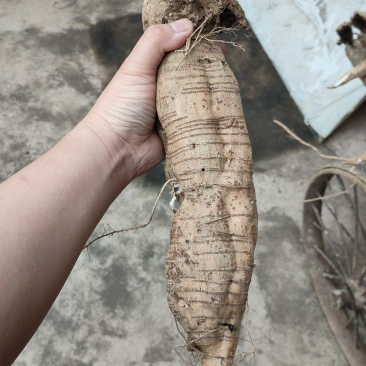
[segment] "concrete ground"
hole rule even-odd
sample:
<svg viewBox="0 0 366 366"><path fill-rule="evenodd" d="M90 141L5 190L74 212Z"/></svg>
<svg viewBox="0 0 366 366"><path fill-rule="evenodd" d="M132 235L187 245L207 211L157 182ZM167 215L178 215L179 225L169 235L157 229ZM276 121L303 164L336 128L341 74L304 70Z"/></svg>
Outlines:
<svg viewBox="0 0 366 366"><path fill-rule="evenodd" d="M301 237L302 201L307 183L314 172L326 163L310 151L302 148L271 123L273 118L281 119L306 138L312 140L311 135L302 123L301 117L255 37L244 37L247 53L229 49L228 58L239 78L255 157L255 177L259 214L259 236L256 254L256 266L249 296L249 307L242 333L247 342L241 341L240 351L251 353L255 346L255 359L250 364L258 366L343 366L347 364L326 323L313 290L306 266ZM0 165L0 181L4 180L49 149L87 113L122 59L128 54L141 33L140 20L142 1L112 0L102 1L92 0L24 1L2 2L0 9ZM82 254L63 290L36 334L15 363L16 366L81 365L105 366L122 365L184 365L182 358L188 358L166 301L164 271L165 257L167 253L171 213L168 204L170 196L166 193L151 225L143 230L102 240ZM163 170L161 166L131 183L111 207L96 230L101 233L104 224L116 228L131 227L146 221L164 180ZM365 148L366 124L362 121L366 110L365 105L321 147L326 151L348 156L358 155Z"/></svg>

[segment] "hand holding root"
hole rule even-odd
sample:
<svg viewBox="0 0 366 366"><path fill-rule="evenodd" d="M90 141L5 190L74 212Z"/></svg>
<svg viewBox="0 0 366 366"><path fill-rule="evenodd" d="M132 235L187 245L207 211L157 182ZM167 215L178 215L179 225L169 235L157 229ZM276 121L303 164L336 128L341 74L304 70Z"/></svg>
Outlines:
<svg viewBox="0 0 366 366"><path fill-rule="evenodd" d="M180 206L172 220L170 247L166 265L168 301L170 309L187 334L186 343L189 350L198 354L203 366L234 366L235 352L240 338L239 334L254 263L254 251L257 233L257 218L255 194L252 177L252 158L250 143L245 124L238 84L219 47L209 38L218 30L245 23L244 14L236 0L219 0L215 1L145 0L142 20L145 28L154 23L163 23L184 16L192 20L197 28L187 48L167 54L159 68L157 96L157 110L161 126L160 133L164 142L166 154L166 179L175 178L179 191Z"/></svg>
<svg viewBox="0 0 366 366"><path fill-rule="evenodd" d="M97 134L105 138L107 147L111 145L114 150L127 149L131 158L133 171L132 176L137 177L156 165L163 160L164 156L163 146L154 128L156 116L156 76L159 65L166 53L182 46L193 31L193 24L188 19L182 19L172 24L156 25L149 27L134 48L131 54L125 61L111 82L104 91L91 111L88 117Z"/></svg>

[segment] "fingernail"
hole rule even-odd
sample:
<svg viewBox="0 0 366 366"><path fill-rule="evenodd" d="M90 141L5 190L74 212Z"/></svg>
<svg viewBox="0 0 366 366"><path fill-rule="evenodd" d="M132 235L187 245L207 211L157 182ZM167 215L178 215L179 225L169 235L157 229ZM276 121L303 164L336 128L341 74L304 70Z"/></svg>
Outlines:
<svg viewBox="0 0 366 366"><path fill-rule="evenodd" d="M188 31L191 27L191 21L187 19L182 19L169 24L177 34L178 33L182 33Z"/></svg>

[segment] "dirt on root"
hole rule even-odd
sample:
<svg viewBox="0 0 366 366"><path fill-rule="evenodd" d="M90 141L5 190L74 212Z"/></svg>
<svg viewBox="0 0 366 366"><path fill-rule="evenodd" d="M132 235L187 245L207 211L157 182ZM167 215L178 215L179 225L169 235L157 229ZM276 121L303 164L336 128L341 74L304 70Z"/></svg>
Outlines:
<svg viewBox="0 0 366 366"><path fill-rule="evenodd" d="M246 27L246 23L244 13L237 0L155 0L145 0L144 4L143 19L143 23L144 29L153 24L166 24L182 18L188 18L194 23L195 27L210 18L210 21L205 28L206 32L210 31L215 27L231 27L235 25Z"/></svg>

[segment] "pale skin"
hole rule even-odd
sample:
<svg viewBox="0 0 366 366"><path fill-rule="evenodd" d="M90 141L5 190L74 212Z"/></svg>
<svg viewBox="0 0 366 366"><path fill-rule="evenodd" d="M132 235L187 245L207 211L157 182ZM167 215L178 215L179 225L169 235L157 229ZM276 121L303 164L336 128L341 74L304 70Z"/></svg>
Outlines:
<svg viewBox="0 0 366 366"><path fill-rule="evenodd" d="M162 143L154 130L157 69L165 53L181 47L193 31L193 24L186 19L175 23L150 27L141 38L114 78L85 118L53 148L37 160L14 175L0 185L0 309L0 365L10 365L17 357L39 326L62 288L90 235L112 202L133 179L147 171L163 160L164 154Z"/></svg>

